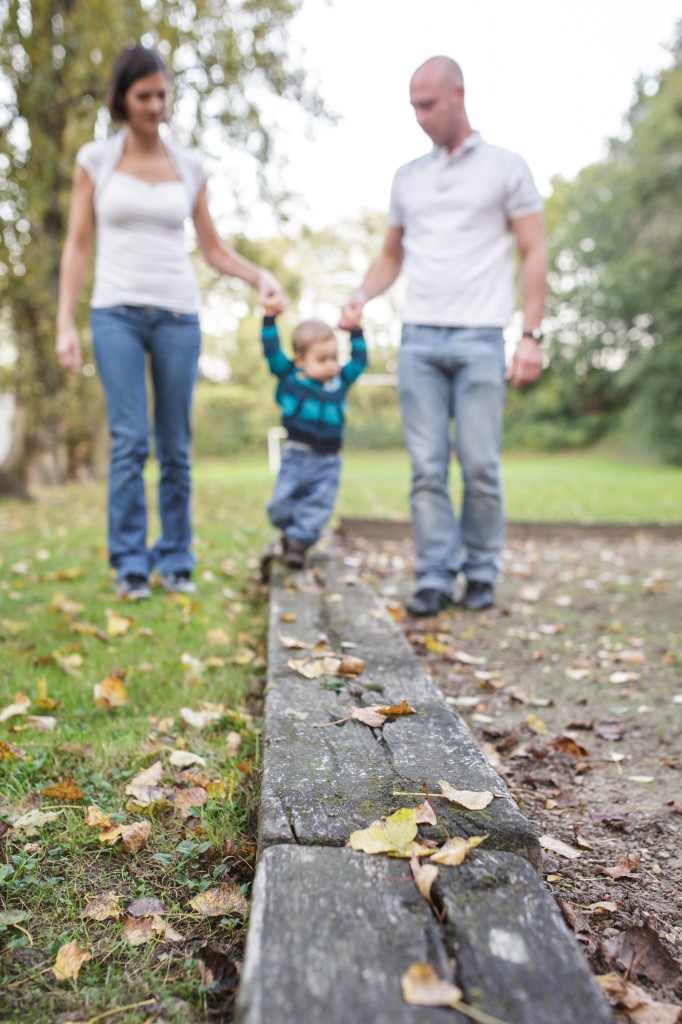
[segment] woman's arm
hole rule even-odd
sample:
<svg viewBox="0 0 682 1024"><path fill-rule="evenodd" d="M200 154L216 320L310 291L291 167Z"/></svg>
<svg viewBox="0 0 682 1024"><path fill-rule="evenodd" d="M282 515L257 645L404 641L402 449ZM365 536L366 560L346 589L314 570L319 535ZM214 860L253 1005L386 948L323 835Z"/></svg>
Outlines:
<svg viewBox="0 0 682 1024"><path fill-rule="evenodd" d="M199 192L193 215L199 248L207 263L220 273L236 277L247 282L257 288L261 303L280 312L286 307L287 301L281 286L275 277L268 271L255 265L224 244L218 235L208 207L206 188L204 185Z"/></svg>
<svg viewBox="0 0 682 1024"><path fill-rule="evenodd" d="M94 187L86 171L80 165L75 166L67 233L60 265L59 295L56 352L60 364L66 369L76 373L80 372L82 361L80 338L75 323L76 304L83 284L91 249L94 226Z"/></svg>

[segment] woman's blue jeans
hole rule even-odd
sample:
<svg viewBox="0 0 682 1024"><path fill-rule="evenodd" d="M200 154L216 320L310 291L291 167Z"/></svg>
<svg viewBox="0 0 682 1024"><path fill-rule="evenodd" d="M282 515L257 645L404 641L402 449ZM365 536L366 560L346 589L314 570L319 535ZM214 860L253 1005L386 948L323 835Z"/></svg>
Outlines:
<svg viewBox="0 0 682 1024"><path fill-rule="evenodd" d="M399 391L404 433L412 467L411 507L417 558L416 572L418 589L436 589L451 597L456 574L462 570L468 579L492 584L498 574L504 539L504 517L500 465L505 365L504 338L500 328L452 328L432 326L404 325L399 360ZM454 514L448 483L452 447L450 422L455 421L455 445L463 480L463 500L459 521Z"/></svg>
<svg viewBox="0 0 682 1024"><path fill-rule="evenodd" d="M119 306L92 309L91 320L95 357L105 394L111 443L108 510L108 535L109 557L119 579L130 574L147 577L154 566L163 574L193 570L194 560L190 547L192 539L191 516L191 408L201 342L198 316L149 307ZM143 471L149 451L149 423L146 381L147 360L150 366L152 383L155 450L160 465L159 508L162 535L151 551L147 545L147 512Z"/></svg>

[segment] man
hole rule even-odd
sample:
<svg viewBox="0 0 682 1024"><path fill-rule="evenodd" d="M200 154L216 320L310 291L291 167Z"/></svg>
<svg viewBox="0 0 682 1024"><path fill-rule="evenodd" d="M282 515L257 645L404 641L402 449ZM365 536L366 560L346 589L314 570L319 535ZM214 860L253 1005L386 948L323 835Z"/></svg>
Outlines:
<svg viewBox="0 0 682 1024"><path fill-rule="evenodd" d="M417 557L417 589L407 606L412 615L435 615L452 600L456 575L462 570L467 580L462 604L475 611L491 607L504 539L504 523L500 467L504 380L517 387L536 380L542 371L541 326L546 288L546 258L541 200L525 161L518 155L485 142L471 127L466 113L462 72L453 60L439 55L426 61L411 78L410 99L420 126L434 143L432 151L398 169L393 182L387 232L382 251L370 267L361 286L343 307L340 326L360 315L366 302L388 289L406 264L408 279L399 367L399 393L406 442L412 465L411 505ZM523 333L506 373L503 330L514 310L513 245L519 253ZM451 419L455 422L455 444L463 478L464 489L460 520L454 514L448 487Z"/></svg>

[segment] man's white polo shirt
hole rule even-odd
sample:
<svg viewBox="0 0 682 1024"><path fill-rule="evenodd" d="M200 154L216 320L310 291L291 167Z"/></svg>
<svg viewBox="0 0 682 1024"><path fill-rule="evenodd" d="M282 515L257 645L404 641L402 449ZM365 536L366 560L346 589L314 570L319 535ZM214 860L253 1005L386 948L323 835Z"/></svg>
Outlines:
<svg viewBox="0 0 682 1024"><path fill-rule="evenodd" d="M526 162L517 153L486 143L476 131L450 154L440 147L398 169L393 181L388 224L403 228L403 244L408 282L403 318L405 323L450 326L506 326L512 317L514 302L511 220L542 209L542 201Z"/></svg>

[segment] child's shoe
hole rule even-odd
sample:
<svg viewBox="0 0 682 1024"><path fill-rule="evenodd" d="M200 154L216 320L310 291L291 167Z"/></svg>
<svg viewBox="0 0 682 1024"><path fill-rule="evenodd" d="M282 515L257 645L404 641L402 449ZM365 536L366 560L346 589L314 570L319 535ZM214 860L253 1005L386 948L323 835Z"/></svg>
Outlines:
<svg viewBox="0 0 682 1024"><path fill-rule="evenodd" d="M295 569L301 569L304 567L305 553L309 545L297 538L284 536L283 545L283 559L286 566Z"/></svg>

